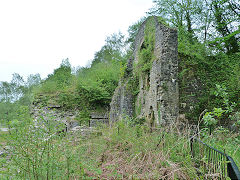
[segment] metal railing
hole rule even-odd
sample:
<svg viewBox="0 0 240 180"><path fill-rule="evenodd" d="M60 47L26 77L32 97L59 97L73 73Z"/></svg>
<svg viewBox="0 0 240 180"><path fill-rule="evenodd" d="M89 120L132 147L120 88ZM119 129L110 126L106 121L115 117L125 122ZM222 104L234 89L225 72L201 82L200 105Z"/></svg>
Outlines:
<svg viewBox="0 0 240 180"><path fill-rule="evenodd" d="M240 180L240 172L238 168L233 159L224 152L222 152L210 146L203 142L199 139L191 136L190 141L191 155L195 162L195 166L199 169L199 174L204 174L204 178L207 179L225 179L228 177L235 180Z"/></svg>

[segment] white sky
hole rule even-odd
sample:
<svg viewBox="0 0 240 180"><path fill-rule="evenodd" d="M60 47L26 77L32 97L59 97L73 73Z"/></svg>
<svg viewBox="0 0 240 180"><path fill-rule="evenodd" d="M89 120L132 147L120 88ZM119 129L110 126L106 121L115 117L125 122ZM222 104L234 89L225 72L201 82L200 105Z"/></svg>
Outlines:
<svg viewBox="0 0 240 180"><path fill-rule="evenodd" d="M116 33L120 31L126 33L129 26L143 17L148 10L153 5L152 0L0 0L0 81L10 81L14 72L18 73L26 78L30 74L40 73L41 78L45 78L50 73L61 64L62 59L69 58L70 62L73 66L86 66L89 61L93 59L95 52L99 50L104 45L106 36Z"/></svg>

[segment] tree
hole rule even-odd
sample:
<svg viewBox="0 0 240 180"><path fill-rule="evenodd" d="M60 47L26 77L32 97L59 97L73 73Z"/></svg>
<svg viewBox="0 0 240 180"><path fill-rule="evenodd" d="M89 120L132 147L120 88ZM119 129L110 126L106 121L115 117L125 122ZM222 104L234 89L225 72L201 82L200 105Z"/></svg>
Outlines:
<svg viewBox="0 0 240 180"><path fill-rule="evenodd" d="M130 43L130 47L133 51L134 46L133 48L133 43L137 34L138 31L141 25L146 19L148 17L144 17L142 18L138 21L130 26L129 25L128 32L129 36L127 40L127 43Z"/></svg>
<svg viewBox="0 0 240 180"><path fill-rule="evenodd" d="M198 15L199 13L202 9L202 2L197 0L154 0L153 2L155 3L155 7L151 9L150 14L155 15L161 16L162 18L166 19L167 23L168 23L172 26L179 28L177 29L186 28L187 32L192 36L194 32L193 26L194 22L198 22Z"/></svg>
<svg viewBox="0 0 240 180"><path fill-rule="evenodd" d="M179 32L179 36L187 36L191 42L196 36L199 42L204 42L210 46L215 47L214 51L221 51L226 52L229 54L239 52L240 16L240 5L238 1L234 0L172 0L154 0L155 7L150 10L150 14L157 15L165 18L168 23L173 27L177 27Z"/></svg>
<svg viewBox="0 0 240 180"><path fill-rule="evenodd" d="M27 89L26 90L25 83L23 77L18 74L19 73L14 73L11 81L11 89L12 97L12 101L16 101L23 96Z"/></svg>
<svg viewBox="0 0 240 180"><path fill-rule="evenodd" d="M126 44L125 39L123 34L119 32L118 34L115 33L110 36L107 37L105 41L105 45L102 47L100 51L96 52L93 60L91 66L93 66L98 63L103 62L122 61L126 53Z"/></svg>
<svg viewBox="0 0 240 180"><path fill-rule="evenodd" d="M14 72L12 79L10 83L6 82L1 82L0 87L0 101L7 102L14 102L21 98L26 90L25 83L23 79L19 74L15 73Z"/></svg>
<svg viewBox="0 0 240 180"><path fill-rule="evenodd" d="M26 83L28 88L32 88L32 87L37 85L40 84L41 80L40 74L38 72L37 74L33 75L35 74L30 74L27 79L27 83Z"/></svg>
<svg viewBox="0 0 240 180"><path fill-rule="evenodd" d="M236 30L234 24L238 24L239 25L240 16L239 15L240 5L235 2L228 0L212 0L211 4L211 9L214 16L214 25L218 34L222 36L224 38L222 42L224 43L224 47L225 47L228 54L239 52L239 46L238 42L239 36L238 39L235 35L234 30ZM240 30L239 27L238 30Z"/></svg>
<svg viewBox="0 0 240 180"><path fill-rule="evenodd" d="M12 98L12 93L11 84L7 82L1 82L0 87L0 101L5 102L10 102Z"/></svg>
<svg viewBox="0 0 240 180"><path fill-rule="evenodd" d="M46 87L47 86L52 84L56 85L57 90L58 89L61 89L70 84L71 80L72 80L71 65L68 58L61 61L63 62L60 65L60 67L54 70L53 74L48 75L48 77L44 83ZM54 88L53 90L51 86L50 89L52 89L54 92Z"/></svg>

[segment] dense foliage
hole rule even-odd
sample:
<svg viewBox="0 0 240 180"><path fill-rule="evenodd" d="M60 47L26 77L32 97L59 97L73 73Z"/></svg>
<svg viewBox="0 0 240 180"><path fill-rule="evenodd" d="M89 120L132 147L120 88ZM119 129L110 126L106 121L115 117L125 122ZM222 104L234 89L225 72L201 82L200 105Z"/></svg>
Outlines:
<svg viewBox="0 0 240 180"><path fill-rule="evenodd" d="M173 129L167 133L163 131L149 134L149 129L144 125L144 120L134 118L123 122L119 122L111 128L100 129L102 136L92 137L89 142L76 135L64 138L57 136L45 139L58 131L57 127L51 119L42 119L46 125L39 128L34 128L36 122L30 116L29 108L34 100L41 99L43 105L59 105L63 110L73 110L79 112L75 119L83 123L89 120L90 111L104 111L108 109L112 96L120 78L126 78L127 60L131 57L135 38L140 25L148 17L145 17L129 27L129 35L127 39L120 33L107 37L104 46L97 52L89 67L82 67L74 70L68 59L63 60L59 67L45 79L41 81L40 74L30 75L26 81L18 74L13 74L12 82L0 82L0 120L1 126L10 128L9 133L0 132L0 148L8 143L9 147L14 147L12 160L0 159L0 178L10 176L22 179L60 178L64 177L71 178L104 178L108 177L121 178L164 178L172 176L173 178L194 179L198 176L193 167L189 154L188 138L190 132L180 134L176 134L177 129ZM200 125L202 129L200 133L203 139L211 145L227 152L239 163L239 134L232 134L229 129L239 131L240 125L240 44L239 40L240 36L240 3L235 0L213 0L209 1L191 0L154 0L155 7L150 10L149 14L161 16L158 20L166 25L178 29L179 70L180 106L189 107L189 110L179 108L192 123ZM153 51L155 41L154 34L155 30L150 21L145 32L144 42L138 53L140 60L138 66L133 66L139 72L129 79L128 86L135 97L139 93L138 86L140 75L149 75L154 58ZM141 112L141 105L136 105L135 112ZM142 162L146 166L141 166ZM221 125L229 128L223 128Z"/></svg>
<svg viewBox="0 0 240 180"><path fill-rule="evenodd" d="M60 105L65 109L80 109L97 110L108 107L112 96L115 89L118 83L120 70L120 65L126 61L127 54L124 49L125 45L124 40L124 36L121 34L114 34L106 39L106 44L96 53L94 58L90 67L85 67L79 68L72 73L70 64L68 59L64 60L58 69L54 70L54 73L49 76L41 85L34 90L35 96L43 94L47 94L51 96L55 97L56 102L53 102L49 99L48 103L56 103Z"/></svg>
<svg viewBox="0 0 240 180"><path fill-rule="evenodd" d="M210 47L214 47L215 51L223 51L229 54L239 52L239 25L240 15L239 17L240 6L239 2L235 0L213 0L209 1L191 0L182 0L184 1L176 0L153 0L155 6L151 9L150 14L159 15L165 18L168 23L172 26L177 27L181 35L182 31L186 31L187 33L185 33L190 40L192 40L197 37L200 42L204 42Z"/></svg>

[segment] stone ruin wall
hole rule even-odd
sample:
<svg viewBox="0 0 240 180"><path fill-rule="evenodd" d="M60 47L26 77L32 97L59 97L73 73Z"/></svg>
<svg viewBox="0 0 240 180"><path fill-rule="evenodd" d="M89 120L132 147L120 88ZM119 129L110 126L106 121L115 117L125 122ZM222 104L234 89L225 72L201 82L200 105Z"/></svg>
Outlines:
<svg viewBox="0 0 240 180"><path fill-rule="evenodd" d="M132 94L131 91L128 90L127 85L128 80L125 82L121 80L120 79L118 86L115 90L110 106L110 112L109 114L110 124L119 120L125 117L126 116L132 117L133 116L134 108L133 99L134 99Z"/></svg>
<svg viewBox="0 0 240 180"><path fill-rule="evenodd" d="M157 17L154 17L155 27L155 43L154 52L155 58L152 63L152 66L150 70L150 75L140 76L139 83L139 92L135 100L131 92L126 89L127 83L131 77L126 78L121 80L118 87L116 89L111 104L110 117L110 121L113 122L118 120L125 116L133 117L135 111L135 116L139 118L154 119L151 125L164 125L175 122L178 116L179 110L179 95L178 80L177 76L178 72L178 49L177 30L167 27L159 22ZM135 46L133 55L133 59L129 60L128 64L138 64L139 60L139 50L144 42L146 23L149 19L149 17L141 26L135 40ZM140 112L136 113L136 108L140 108Z"/></svg>
<svg viewBox="0 0 240 180"><path fill-rule="evenodd" d="M31 106L31 115L34 119L34 122L39 123L35 125L38 126L44 126L44 125L43 121L50 120L54 121L66 126L66 131L70 131L81 126L80 122L76 118L80 111L76 110L63 110L63 108L61 105L52 103L53 104L47 104L43 103L44 101L44 97L45 96L41 95L38 97L36 97L32 105ZM109 124L109 111L104 112L100 112L92 111L91 110L89 118L89 122L85 126L91 127L95 127L100 123Z"/></svg>

